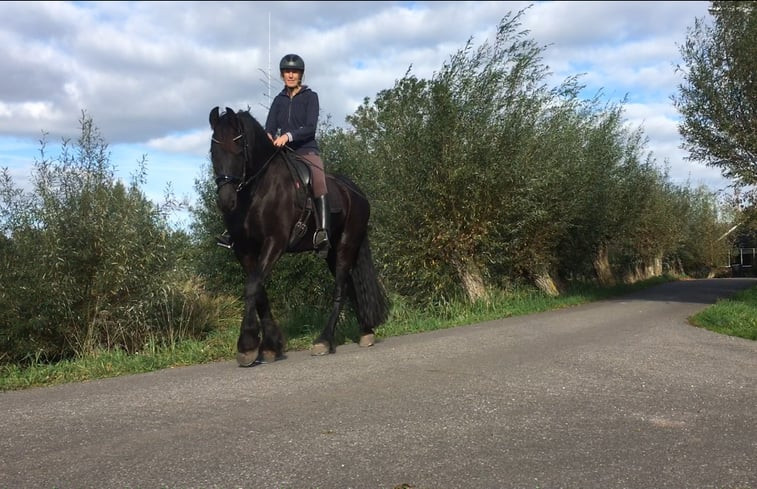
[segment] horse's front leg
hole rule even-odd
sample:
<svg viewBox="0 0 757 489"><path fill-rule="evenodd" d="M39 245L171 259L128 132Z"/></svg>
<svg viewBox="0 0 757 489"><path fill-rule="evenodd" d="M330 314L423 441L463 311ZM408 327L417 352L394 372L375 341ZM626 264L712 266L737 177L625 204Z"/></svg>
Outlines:
<svg viewBox="0 0 757 489"><path fill-rule="evenodd" d="M245 312L237 344L237 361L240 366L247 367L251 366L257 362L262 363L270 363L282 356L285 343L283 334L277 323L273 319L267 294L260 274L253 272L248 277L245 289ZM262 326L262 343L260 339L261 324Z"/></svg>
<svg viewBox="0 0 757 489"><path fill-rule="evenodd" d="M256 361L258 357L258 349L260 345L260 324L258 320L257 310L258 298L261 289L260 278L260 274L255 271L248 273L245 285L245 302L244 313L240 330L240 334L237 343L237 361L239 366L246 367L252 366Z"/></svg>
<svg viewBox="0 0 757 489"><path fill-rule="evenodd" d="M282 356L285 345L284 337L278 325L273 319L267 294L264 286L264 282L281 253L282 247L274 240L267 240L262 248L259 259L255 260L254 264L248 263L246 269L250 269L245 286L245 313L237 345L237 361L240 366L250 366L257 362L271 362ZM260 333L262 323L262 343L259 337Z"/></svg>

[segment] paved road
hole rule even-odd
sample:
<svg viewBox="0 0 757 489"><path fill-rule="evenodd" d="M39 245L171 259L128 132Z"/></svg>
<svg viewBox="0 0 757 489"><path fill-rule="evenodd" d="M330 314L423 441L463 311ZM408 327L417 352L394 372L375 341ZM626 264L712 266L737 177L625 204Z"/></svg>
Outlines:
<svg viewBox="0 0 757 489"><path fill-rule="evenodd" d="M0 488L82 489L87 488L251 488L393 488L404 484L420 489L490 488L706 488L729 489L757 488L757 342L722 336L687 325L686 318L719 298L757 283L755 279L719 279L671 283L619 299L564 310L385 340L368 350L342 345L336 354L316 359L297 351L277 363L243 370L230 361L99 381L0 394Z"/></svg>

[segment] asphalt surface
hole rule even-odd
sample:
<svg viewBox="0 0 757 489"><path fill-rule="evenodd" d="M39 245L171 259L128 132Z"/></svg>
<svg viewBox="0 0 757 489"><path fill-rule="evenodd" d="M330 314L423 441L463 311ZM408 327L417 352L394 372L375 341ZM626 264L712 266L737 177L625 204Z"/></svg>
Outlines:
<svg viewBox="0 0 757 489"><path fill-rule="evenodd" d="M723 336L687 325L687 318L720 298L757 284L755 279L734 278L675 282L613 300L563 310L384 340L368 350L345 344L333 355L312 358L305 352L292 352L276 363L245 369L223 362L77 384L0 393L0 489L173 488L413 488L422 489L488 488L698 488L736 489L757 488L757 342Z"/></svg>

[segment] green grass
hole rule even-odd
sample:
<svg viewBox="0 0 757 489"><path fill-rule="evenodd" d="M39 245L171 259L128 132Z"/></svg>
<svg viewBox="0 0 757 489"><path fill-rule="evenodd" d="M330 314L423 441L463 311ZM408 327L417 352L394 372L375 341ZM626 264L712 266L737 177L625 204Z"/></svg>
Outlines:
<svg viewBox="0 0 757 489"><path fill-rule="evenodd" d="M240 317L231 317L221 322L222 326L203 341L187 340L166 348L149 343L137 354L128 354L122 351L104 351L76 359L51 364L36 362L25 368L12 365L0 366L0 391L52 385L147 372L167 368L234 359ZM534 289L527 288L491 294L486 301L469 304L462 300L453 300L424 308L419 308L394 297L390 319L377 330L377 337L383 338L448 328L495 319L522 315L568 307L613 297L672 280L666 276L630 285L621 285L608 289L586 286L577 287L558 297L550 297ZM720 302L691 319L693 323L721 333L757 340L757 288ZM326 318L325 311L289 311L281 325L287 338L287 351L308 350ZM355 341L358 335L358 328L352 314L344 314L338 328L337 340L339 344Z"/></svg>
<svg viewBox="0 0 757 489"><path fill-rule="evenodd" d="M14 365L0 365L0 391L20 389L38 386L45 386L154 371L160 369L204 363L232 358L230 349L236 342L237 328L225 328L210 335L205 341L187 340L168 348L162 348L147 344L145 349L136 354L128 354L122 350L104 351L81 357L74 360L66 360L54 363L36 362L25 368Z"/></svg>
<svg viewBox="0 0 757 489"><path fill-rule="evenodd" d="M757 287L737 293L728 299L721 300L690 318L690 322L695 325L718 333L757 341Z"/></svg>
<svg viewBox="0 0 757 489"><path fill-rule="evenodd" d="M506 292L492 292L487 299L471 304L461 300L452 301L423 309L419 309L395 299L390 320L377 331L377 336L381 338L454 327L496 319L523 315L563 308L603 299L664 282L670 279L654 279L634 285L623 285L608 289L601 289L587 286L577 287L558 297L551 297L534 289L527 288Z"/></svg>

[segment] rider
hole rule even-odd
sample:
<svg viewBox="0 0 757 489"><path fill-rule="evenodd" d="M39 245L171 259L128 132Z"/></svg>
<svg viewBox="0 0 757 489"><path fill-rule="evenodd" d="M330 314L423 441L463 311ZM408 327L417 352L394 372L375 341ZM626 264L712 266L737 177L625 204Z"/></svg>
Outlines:
<svg viewBox="0 0 757 489"><path fill-rule="evenodd" d="M296 54L287 54L280 60L280 74L284 82L284 89L274 97L266 120L265 129L274 145L280 147L287 145L305 160L310 165L312 186L317 216L317 228L313 238L313 244L319 255L325 257L330 247L328 232L330 219L324 166L315 137L319 114L319 101L317 93L302 83L305 67L303 59Z"/></svg>

